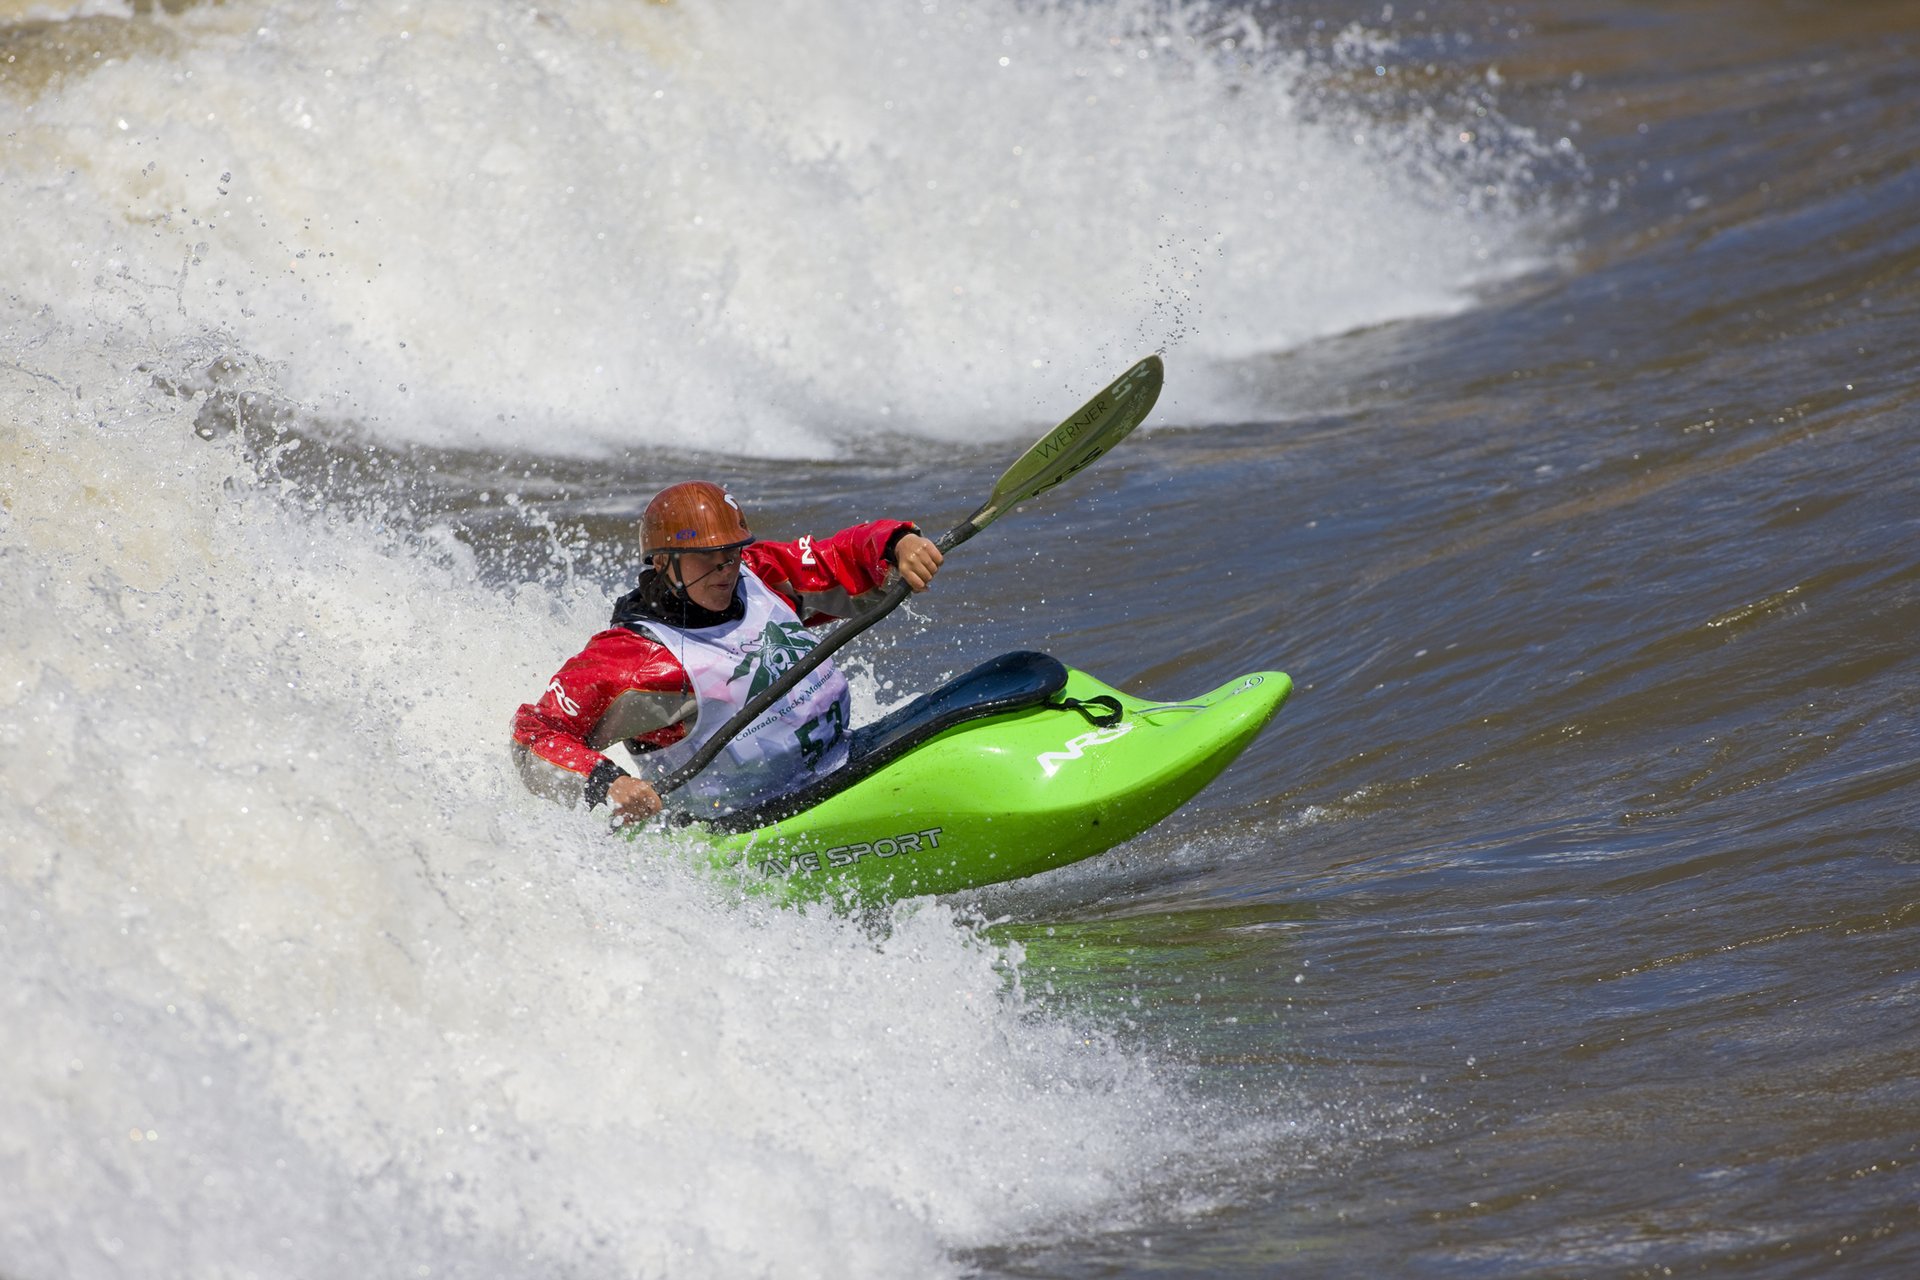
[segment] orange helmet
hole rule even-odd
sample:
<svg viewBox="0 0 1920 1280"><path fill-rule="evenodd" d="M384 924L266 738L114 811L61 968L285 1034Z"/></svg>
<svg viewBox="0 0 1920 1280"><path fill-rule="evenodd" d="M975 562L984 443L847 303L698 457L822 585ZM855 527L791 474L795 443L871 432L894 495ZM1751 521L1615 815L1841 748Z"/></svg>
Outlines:
<svg viewBox="0 0 1920 1280"><path fill-rule="evenodd" d="M678 483L660 491L649 503L641 519L641 538L644 556L690 550L720 550L745 546L755 541L735 500L722 487L702 480Z"/></svg>

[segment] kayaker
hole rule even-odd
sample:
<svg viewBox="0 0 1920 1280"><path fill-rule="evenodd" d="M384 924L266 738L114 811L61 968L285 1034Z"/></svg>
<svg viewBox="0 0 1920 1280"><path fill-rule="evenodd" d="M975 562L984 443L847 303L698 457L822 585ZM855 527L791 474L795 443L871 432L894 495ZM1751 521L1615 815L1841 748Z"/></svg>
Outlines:
<svg viewBox="0 0 1920 1280"><path fill-rule="evenodd" d="M756 540L734 498L718 485L693 480L663 489L648 503L639 526L644 563L635 588L616 603L610 623L556 673L537 702L520 706L513 722L513 754L528 788L553 799L610 805L617 823L640 820L661 810L661 799L647 779L631 775L602 752L619 741L656 777L677 766L810 647L805 628L849 615L855 601L881 586L894 568L915 592L925 590L943 562L942 552L910 522L884 520L857 525L827 537L775 542ZM848 758L848 684L829 659L738 735L682 790L705 806L731 807L784 794L837 769Z"/></svg>

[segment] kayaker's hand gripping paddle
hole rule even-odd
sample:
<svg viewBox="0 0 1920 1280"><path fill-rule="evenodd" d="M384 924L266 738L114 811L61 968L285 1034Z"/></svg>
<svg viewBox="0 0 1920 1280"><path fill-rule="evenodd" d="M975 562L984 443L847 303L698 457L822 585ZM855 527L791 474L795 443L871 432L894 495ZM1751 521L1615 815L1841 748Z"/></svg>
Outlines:
<svg viewBox="0 0 1920 1280"><path fill-rule="evenodd" d="M1163 380L1163 365L1157 354L1140 361L1028 449L1000 478L986 502L935 542L943 554L963 543L1018 504L1057 485L1107 452L1145 418L1157 399ZM752 698L682 765L651 783L661 797L676 790L706 767L730 740L842 646L896 608L911 593L907 583L896 575L872 607L833 626L803 658L758 695Z"/></svg>

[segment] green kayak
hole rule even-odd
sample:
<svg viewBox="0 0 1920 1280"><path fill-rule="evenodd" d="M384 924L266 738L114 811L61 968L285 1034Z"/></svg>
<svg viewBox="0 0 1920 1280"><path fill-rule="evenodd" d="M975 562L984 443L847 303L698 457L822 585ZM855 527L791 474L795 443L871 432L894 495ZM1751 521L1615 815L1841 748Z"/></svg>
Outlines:
<svg viewBox="0 0 1920 1280"><path fill-rule="evenodd" d="M1278 711L1293 687L1285 673L1247 674L1191 701L1156 703L1126 695L1043 654L1014 653L994 659L854 733L849 764L804 791L725 816L675 815L684 837L724 875L753 891L791 900L866 906L916 895L946 893L1030 876L1102 853L1163 820L1219 774Z"/></svg>

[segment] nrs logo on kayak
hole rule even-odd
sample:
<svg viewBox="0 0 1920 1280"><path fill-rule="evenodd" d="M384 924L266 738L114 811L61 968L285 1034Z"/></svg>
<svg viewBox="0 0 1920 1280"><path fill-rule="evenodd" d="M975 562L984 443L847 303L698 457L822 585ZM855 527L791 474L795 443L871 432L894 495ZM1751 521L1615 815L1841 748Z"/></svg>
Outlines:
<svg viewBox="0 0 1920 1280"><path fill-rule="evenodd" d="M820 872L824 867L841 868L852 866L862 858L870 855L884 859L938 848L943 829L936 827L878 839L833 847L822 852L807 852L788 858L770 856L756 863L757 868L770 876L790 875L799 872Z"/></svg>

